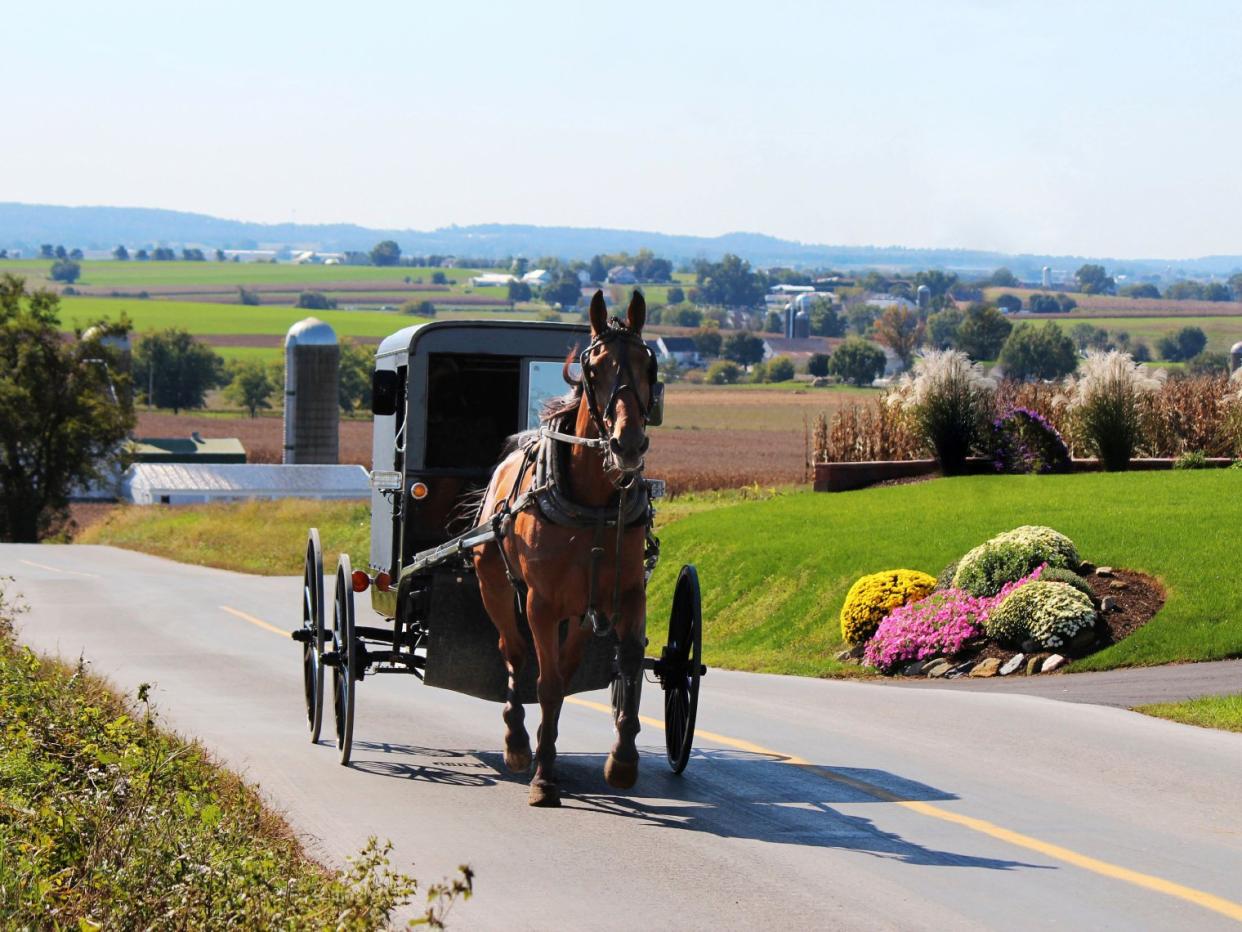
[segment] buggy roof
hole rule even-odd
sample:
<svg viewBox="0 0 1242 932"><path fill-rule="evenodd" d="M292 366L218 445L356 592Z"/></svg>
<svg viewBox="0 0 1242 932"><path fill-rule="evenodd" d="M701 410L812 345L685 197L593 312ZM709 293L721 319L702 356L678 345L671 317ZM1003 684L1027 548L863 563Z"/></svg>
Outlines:
<svg viewBox="0 0 1242 932"><path fill-rule="evenodd" d="M436 321L404 328L385 338L376 351L377 357L418 353L421 344L426 343L432 351L512 355L562 355L576 340L584 345L590 333L587 325L535 321L489 320L464 320L460 321Z"/></svg>

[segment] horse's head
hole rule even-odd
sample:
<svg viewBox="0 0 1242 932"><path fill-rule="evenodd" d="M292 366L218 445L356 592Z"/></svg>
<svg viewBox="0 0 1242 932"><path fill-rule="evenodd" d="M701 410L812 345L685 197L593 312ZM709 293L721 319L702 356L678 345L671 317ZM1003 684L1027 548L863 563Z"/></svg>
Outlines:
<svg viewBox="0 0 1242 932"><path fill-rule="evenodd" d="M602 292L597 290L590 307L592 341L580 358L586 399L600 437L607 438L606 465L622 473L627 480L641 471L649 442L646 432L656 398L658 370L655 355L642 340L641 333L645 318L645 302L641 293L634 291L624 322L616 319L609 321Z"/></svg>

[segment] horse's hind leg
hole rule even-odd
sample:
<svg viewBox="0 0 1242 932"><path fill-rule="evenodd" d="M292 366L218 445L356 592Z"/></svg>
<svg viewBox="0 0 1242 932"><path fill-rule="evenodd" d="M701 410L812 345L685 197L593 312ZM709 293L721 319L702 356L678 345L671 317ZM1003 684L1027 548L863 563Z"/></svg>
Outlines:
<svg viewBox="0 0 1242 932"><path fill-rule="evenodd" d="M564 699L564 684L559 657L559 620L555 618L547 605L540 602L533 591L527 601L527 616L534 640L539 665L538 696L541 708L541 717L535 754L535 773L531 783L528 801L531 806L550 807L560 806L560 791L555 768L559 716Z"/></svg>
<svg viewBox="0 0 1242 932"><path fill-rule="evenodd" d="M629 789L635 784L638 775L639 757L635 740L640 729L639 712L639 685L645 648L645 594L642 589L627 591L622 597L622 623L617 626L621 699L621 708L616 724L616 739L605 763L604 774L607 784L618 789Z"/></svg>
<svg viewBox="0 0 1242 932"><path fill-rule="evenodd" d="M529 736L524 723L524 709L519 696L517 681L527 659L527 644L519 629L513 591L497 554L493 559L483 558L477 561L481 593L485 608L500 634L499 644L507 669L508 677L503 718L506 726L504 760L511 772L524 773L530 769L532 759Z"/></svg>

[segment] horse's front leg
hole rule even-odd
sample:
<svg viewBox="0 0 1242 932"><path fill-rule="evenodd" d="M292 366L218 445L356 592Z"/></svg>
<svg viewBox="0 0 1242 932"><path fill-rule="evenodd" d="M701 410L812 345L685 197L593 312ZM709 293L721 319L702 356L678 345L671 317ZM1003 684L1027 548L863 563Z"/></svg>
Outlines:
<svg viewBox="0 0 1242 932"><path fill-rule="evenodd" d="M620 711L616 723L616 739L605 764L604 774L607 784L618 789L629 789L635 784L638 774L639 757L635 742L640 729L639 712L639 686L645 649L645 591L641 585L625 591L621 600L621 617L617 626L621 698Z"/></svg>
<svg viewBox="0 0 1242 932"><path fill-rule="evenodd" d="M535 645L539 669L537 693L541 708L541 721L539 726L535 754L535 773L531 783L528 801L530 806L547 807L560 806L560 791L555 768L559 715L563 704L565 683L559 660L559 619L552 607L531 590L527 600L527 617Z"/></svg>

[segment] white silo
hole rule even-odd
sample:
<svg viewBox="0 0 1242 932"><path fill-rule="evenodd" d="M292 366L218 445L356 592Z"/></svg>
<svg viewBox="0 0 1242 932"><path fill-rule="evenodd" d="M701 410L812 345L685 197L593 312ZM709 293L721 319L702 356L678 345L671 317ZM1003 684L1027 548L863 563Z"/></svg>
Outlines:
<svg viewBox="0 0 1242 932"><path fill-rule="evenodd" d="M132 376L132 345L128 331L113 323L102 323L90 327L81 334L82 358L104 365L109 371L109 379L118 400L128 405L132 402L133 393ZM116 393L117 380L114 375L125 375L123 391Z"/></svg>
<svg viewBox="0 0 1242 932"><path fill-rule="evenodd" d="M1235 372L1242 368L1242 340L1232 346L1230 352L1230 366L1231 372Z"/></svg>
<svg viewBox="0 0 1242 932"><path fill-rule="evenodd" d="M285 343L284 449L283 462L287 464L336 464L339 460L339 412L338 389L339 347L334 330L327 324L313 317L294 324L287 333Z"/></svg>
<svg viewBox="0 0 1242 932"><path fill-rule="evenodd" d="M1052 283L1051 270L1050 266L1043 266L1041 272L1041 284L1042 288L1047 289L1051 288Z"/></svg>
<svg viewBox="0 0 1242 932"><path fill-rule="evenodd" d="M931 290L927 284L920 284L916 291L916 298L918 307L924 309L929 309L931 302Z"/></svg>

